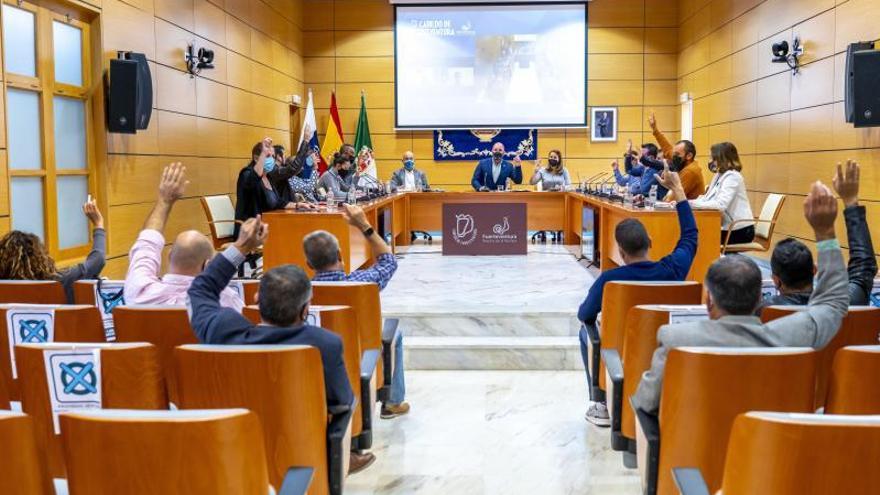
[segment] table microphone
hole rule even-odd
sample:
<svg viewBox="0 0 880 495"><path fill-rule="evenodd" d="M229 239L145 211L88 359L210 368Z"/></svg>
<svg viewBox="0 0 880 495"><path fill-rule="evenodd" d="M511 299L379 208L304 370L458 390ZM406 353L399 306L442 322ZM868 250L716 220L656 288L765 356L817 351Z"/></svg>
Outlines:
<svg viewBox="0 0 880 495"><path fill-rule="evenodd" d="M588 190L590 194L594 195L598 195L599 192L595 186L602 184L607 176L608 176L607 172L602 172L590 182L588 183L589 187Z"/></svg>
<svg viewBox="0 0 880 495"><path fill-rule="evenodd" d="M589 185L593 182L591 182L599 177L604 174L604 172L600 172L588 178L583 182L584 187L582 191L584 193L588 193L589 191Z"/></svg>

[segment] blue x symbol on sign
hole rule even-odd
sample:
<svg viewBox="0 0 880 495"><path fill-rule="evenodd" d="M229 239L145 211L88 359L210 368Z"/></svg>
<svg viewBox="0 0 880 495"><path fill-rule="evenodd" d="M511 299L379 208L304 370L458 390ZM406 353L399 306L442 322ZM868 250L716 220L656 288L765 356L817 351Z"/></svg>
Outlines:
<svg viewBox="0 0 880 495"><path fill-rule="evenodd" d="M78 395L85 395L91 393L97 393L97 376L93 369L94 363L69 362L71 363L60 363L61 374L60 376L64 389L64 393Z"/></svg>
<svg viewBox="0 0 880 495"><path fill-rule="evenodd" d="M100 297L102 304L103 309L105 314L110 314L115 307L119 305L125 305L125 303L122 290L116 292L105 292L103 291L99 292Z"/></svg>
<svg viewBox="0 0 880 495"><path fill-rule="evenodd" d="M46 342L48 338L48 333L45 320L19 320L19 334L23 343L32 343L30 342L42 343Z"/></svg>

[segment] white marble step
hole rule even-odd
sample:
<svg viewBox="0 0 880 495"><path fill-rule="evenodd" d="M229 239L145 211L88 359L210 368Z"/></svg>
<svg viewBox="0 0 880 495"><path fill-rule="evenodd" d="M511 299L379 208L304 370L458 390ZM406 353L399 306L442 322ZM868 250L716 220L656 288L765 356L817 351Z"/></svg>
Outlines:
<svg viewBox="0 0 880 495"><path fill-rule="evenodd" d="M406 315L383 314L387 317L399 318L400 326L407 336L430 337L553 337L576 336L581 325L571 311L565 312L550 312L519 314L502 313L492 314L483 313L475 314L458 313Z"/></svg>
<svg viewBox="0 0 880 495"><path fill-rule="evenodd" d="M579 370L583 368L577 336L487 337L460 336L456 337L414 336L407 335L404 340L405 354L405 365L407 369L435 370Z"/></svg>

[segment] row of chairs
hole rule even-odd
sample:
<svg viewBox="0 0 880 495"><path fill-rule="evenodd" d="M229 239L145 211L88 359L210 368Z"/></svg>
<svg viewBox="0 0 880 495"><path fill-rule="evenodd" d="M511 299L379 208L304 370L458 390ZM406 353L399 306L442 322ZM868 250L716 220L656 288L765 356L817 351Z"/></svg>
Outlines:
<svg viewBox="0 0 880 495"><path fill-rule="evenodd" d="M588 336L588 375L593 398L606 399L611 419L611 447L624 453L624 464L641 469L646 493L673 493L672 469L689 459L699 467L713 466L703 472L713 490L720 486L724 455L723 445L736 415L752 410L811 412L824 406L829 414L880 414L880 387L870 370L880 370L880 347L846 347L877 344L880 331L880 308L851 307L836 336L823 350L798 350L813 367L802 373L764 371L751 361L774 363L786 360L791 349L677 349L670 353L666 368L659 424L646 424L653 416L638 413L627 401L635 392L643 372L650 368L658 327L670 322L671 315L692 312L699 318L702 287L696 282L664 282L660 283L612 282L605 286L601 320L595 327L585 329ZM772 401L780 396L791 398L788 381L796 379L810 400L794 406ZM803 308L782 306L766 308L762 317L767 321ZM773 385L763 378L772 374L779 379L779 391L770 391ZM675 371L678 361L685 371ZM662 430L664 442L658 442ZM727 407L722 414L717 407Z"/></svg>
<svg viewBox="0 0 880 495"><path fill-rule="evenodd" d="M376 284L354 283L315 283L314 288L314 309L320 311L322 326L337 333L343 338L345 351L344 362L359 406L352 408L348 435L350 439L340 443L359 449L368 449L372 443L372 424L376 401L387 397L393 371L395 339L400 338L396 320L382 321L378 290ZM190 327L185 308L177 307L120 306L114 308L112 314L117 342L148 342L154 345L158 364L157 371L169 400L180 407L193 407L190 398L182 397L181 376L173 356L181 346L197 343ZM102 342L104 335L99 310L94 306L53 305L56 342ZM0 393L0 401L21 400L25 388L31 388L12 376L8 353L0 353L0 382L6 385L6 393ZM22 297L33 284L0 282L0 300L14 299L31 304L47 300ZM78 301L96 303L94 282L78 282L75 292ZM253 302L257 284L250 281L242 281L240 288L246 301ZM255 322L259 322L259 310L253 306L247 306L243 314ZM31 291L30 295L45 295L47 291ZM232 347L217 347L217 351L236 349ZM267 447L271 449L274 442L267 437ZM14 306L0 306L1 312ZM325 404L321 385L322 396L318 402ZM164 408L168 408L168 399L164 399ZM55 468L60 455L55 455ZM348 462L345 454L340 461ZM126 407L117 404L109 407ZM341 482L331 486L341 487ZM45 391L45 385L37 390ZM248 347L252 351L260 348Z"/></svg>

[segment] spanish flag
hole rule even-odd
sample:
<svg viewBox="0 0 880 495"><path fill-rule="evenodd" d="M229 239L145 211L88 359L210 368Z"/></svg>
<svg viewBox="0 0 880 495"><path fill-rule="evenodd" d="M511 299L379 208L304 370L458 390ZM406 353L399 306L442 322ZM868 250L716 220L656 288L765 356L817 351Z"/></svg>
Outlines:
<svg viewBox="0 0 880 495"><path fill-rule="evenodd" d="M341 126L336 100L335 92L331 93L330 116L328 123L327 130L321 148L321 156L328 166L332 166L334 153L336 153L344 142L343 132ZM323 173L324 169L319 171Z"/></svg>

